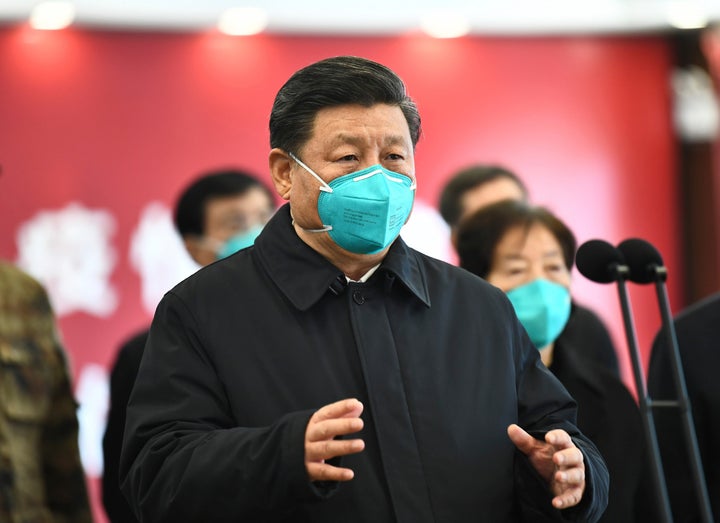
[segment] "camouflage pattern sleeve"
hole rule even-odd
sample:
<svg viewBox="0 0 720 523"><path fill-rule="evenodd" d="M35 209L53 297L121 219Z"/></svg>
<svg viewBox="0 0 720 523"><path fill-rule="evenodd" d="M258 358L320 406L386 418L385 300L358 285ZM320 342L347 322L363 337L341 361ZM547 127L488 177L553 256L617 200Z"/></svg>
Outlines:
<svg viewBox="0 0 720 523"><path fill-rule="evenodd" d="M0 263L0 521L26 521L72 523L88 523L92 521L84 475L79 455L76 407L64 354L47 295L39 283L9 264Z"/></svg>

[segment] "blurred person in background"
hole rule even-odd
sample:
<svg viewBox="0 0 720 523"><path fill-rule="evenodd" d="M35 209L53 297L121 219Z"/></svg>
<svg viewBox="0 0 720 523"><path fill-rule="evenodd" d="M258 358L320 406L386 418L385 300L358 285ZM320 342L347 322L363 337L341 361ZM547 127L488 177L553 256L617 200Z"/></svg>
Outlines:
<svg viewBox="0 0 720 523"><path fill-rule="evenodd" d="M501 166L477 164L465 168L454 173L442 189L439 201L439 209L443 218L451 228L451 238L453 246L457 247L457 228L463 218L488 205L503 200L529 202L529 191L517 174ZM580 358L588 358L606 368L619 377L620 375L617 353L607 328L595 312L573 301L570 317L560 336L560 340L567 346L581 348Z"/></svg>
<svg viewBox="0 0 720 523"><path fill-rule="evenodd" d="M716 522L720 522L720 410L720 325L720 293L716 293L686 308L677 315L674 322L678 346L699 449L712 512ZM682 413L676 408L658 408L653 411L655 425L673 517L676 523L691 523L701 521L699 504L691 470L690 454L684 434ZM672 364L665 333L661 331L656 336L653 343L648 374L648 391L653 400L677 400L681 394L676 390Z"/></svg>
<svg viewBox="0 0 720 523"><path fill-rule="evenodd" d="M251 245L275 210L274 196L269 188L253 175L236 169L223 169L203 173L186 187L178 198L174 212L174 224L190 256L202 267ZM103 440L104 466L102 481L103 505L111 523L132 523L138 521L120 490L118 469L125 423L125 409L138 371L148 334L148 330L143 330L124 343L119 349L110 375L110 403L106 428Z"/></svg>
<svg viewBox="0 0 720 523"><path fill-rule="evenodd" d="M542 361L567 389L578 404L577 425L597 446L605 460L610 474L609 506L600 521L614 523L657 521L653 498L652 483L645 474L649 467L640 412L634 399L617 376L596 362L581 356L587 344L581 339L573 340L574 346L560 336L571 316L570 286L576 246L575 236L561 220L544 208L531 206L521 201L505 200L485 207L464 218L457 228L456 245L460 259L460 266L485 279L505 292L513 305L517 315L540 354Z"/></svg>
<svg viewBox="0 0 720 523"><path fill-rule="evenodd" d="M0 260L0 521L10 523L39 522L90 523L92 518L78 446L77 404L74 397L65 353L47 294L41 284L12 264Z"/></svg>

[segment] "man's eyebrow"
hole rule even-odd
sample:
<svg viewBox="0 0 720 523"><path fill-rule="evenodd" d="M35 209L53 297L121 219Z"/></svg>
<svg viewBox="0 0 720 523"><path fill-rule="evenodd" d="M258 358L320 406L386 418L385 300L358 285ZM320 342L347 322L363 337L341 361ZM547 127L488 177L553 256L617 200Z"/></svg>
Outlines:
<svg viewBox="0 0 720 523"><path fill-rule="evenodd" d="M336 146L346 144L355 145L359 145L365 142L365 138L359 135L357 135L341 132L331 138L330 143L331 146ZM384 145L395 145L397 144L405 146L406 144L406 139L400 134L388 135L384 140Z"/></svg>

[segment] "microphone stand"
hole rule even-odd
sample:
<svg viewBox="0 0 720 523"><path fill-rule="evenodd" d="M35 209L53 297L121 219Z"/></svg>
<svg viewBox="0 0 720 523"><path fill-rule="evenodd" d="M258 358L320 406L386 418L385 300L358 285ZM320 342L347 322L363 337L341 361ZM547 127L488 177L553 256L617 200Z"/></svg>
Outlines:
<svg viewBox="0 0 720 523"><path fill-rule="evenodd" d="M657 438L653 416L649 401L639 353L636 332L632 315L630 309L630 302L626 284L626 280L629 275L628 265L614 263L611 268L615 273L626 336L632 363L634 379L638 396L642 421L653 469L653 479L660 506L660 514L662 523L673 523Z"/></svg>
<svg viewBox="0 0 720 523"><path fill-rule="evenodd" d="M649 268L655 272L655 286L662 320L663 328L671 361L676 391L679 397L677 401L654 401L650 402L652 406L661 407L671 407L678 406L681 412L684 436L690 453L690 461L694 485L703 523L713 523L713 517L697 442L693 419L688 396L684 374L682 368L678 345L673 320L670 314L669 302L665 282L667 271L665 267L652 264Z"/></svg>

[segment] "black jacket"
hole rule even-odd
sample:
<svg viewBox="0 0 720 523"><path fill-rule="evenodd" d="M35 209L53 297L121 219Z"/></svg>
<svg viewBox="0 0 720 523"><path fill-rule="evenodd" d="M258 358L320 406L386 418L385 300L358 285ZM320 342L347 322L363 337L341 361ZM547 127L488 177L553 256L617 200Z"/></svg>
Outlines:
<svg viewBox="0 0 720 523"><path fill-rule="evenodd" d="M110 374L110 399L106 426L103 438L103 455L102 500L105 511L111 523L134 523L138 522L129 504L120 490L119 481L119 466L126 415L126 409L130 394L138 372L148 334L148 329L136 334L122 344L118 352Z"/></svg>
<svg viewBox="0 0 720 523"><path fill-rule="evenodd" d="M556 341L556 345L559 344L563 346L565 351L574 351L583 361L591 361L610 371L615 377L620 378L620 374L617 354L606 326L595 312L573 301L570 316L567 324Z"/></svg>
<svg viewBox="0 0 720 523"><path fill-rule="evenodd" d="M583 504L562 514L568 518L594 521L606 505L607 471L594 446L574 426L575 404L562 386L543 365L503 293L470 273L420 254L398 239L368 283L347 283L341 272L297 237L286 206L277 212L252 247L204 268L167 293L158 307L128 409L121 468L124 490L147 522L180 521L404 522L537 521L560 519L560 513L551 507L549 492L508 438L505 428L515 421L538 437L554 427L567 430L586 456L587 488ZM363 401L365 451L341 460L356 473L352 481L341 484L310 483L304 465L304 433L311 414L319 407L351 396Z"/></svg>
<svg viewBox="0 0 720 523"><path fill-rule="evenodd" d="M577 402L578 408L577 425L583 433L594 442L606 462L610 477L608 506L600 521L604 523L619 523L654 522L660 520L656 493L651 474L651 464L639 408L635 400L620 379L606 368L583 356L582 346L571 347L558 340L555 344L553 359L550 369Z"/></svg>
<svg viewBox="0 0 720 523"><path fill-rule="evenodd" d="M715 294L679 313L675 321L675 328L690 404L710 502L715 521L720 523L720 342L720 294ZM699 504L691 472L688 445L683 434L682 416L677 408L654 409L654 418L673 517L676 523L701 522ZM661 331L656 337L653 345L648 375L648 392L654 400L678 400L666 338Z"/></svg>

